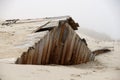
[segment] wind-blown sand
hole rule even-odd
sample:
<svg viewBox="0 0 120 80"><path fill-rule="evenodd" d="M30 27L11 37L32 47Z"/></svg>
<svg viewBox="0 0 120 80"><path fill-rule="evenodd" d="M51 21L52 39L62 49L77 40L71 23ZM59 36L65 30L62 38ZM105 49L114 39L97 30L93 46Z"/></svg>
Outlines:
<svg viewBox="0 0 120 80"><path fill-rule="evenodd" d="M16 48L24 39L31 30L36 28L37 27L33 27L34 23L31 27L31 23L30 25L26 25L27 27L21 25L21 24L18 24L13 27L14 26L4 26L0 25L0 80L120 80L120 58L120 41L108 40L103 39L105 40L98 39L99 35L95 35L98 37L93 37L89 35L82 33L80 30L76 31L79 35L81 37L86 39L88 44L88 46L92 51L96 49L106 48L110 48L112 51L108 53L103 54L96 56L96 57L95 61L86 63L87 64L72 65L68 66L54 65L22 65L14 64L14 62L18 56L20 56L22 51L20 49ZM92 35L92 30L91 33ZM17 26L19 25L19 27Z"/></svg>

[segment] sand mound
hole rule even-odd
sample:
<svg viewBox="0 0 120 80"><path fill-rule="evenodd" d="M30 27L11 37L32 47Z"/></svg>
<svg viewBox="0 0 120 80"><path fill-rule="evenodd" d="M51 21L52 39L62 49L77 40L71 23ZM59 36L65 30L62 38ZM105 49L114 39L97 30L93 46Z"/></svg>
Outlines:
<svg viewBox="0 0 120 80"><path fill-rule="evenodd" d="M120 72L120 63L119 59L120 53L120 42L112 41L111 40L109 37L105 36L104 36L105 38L103 40L103 35L99 34L96 34L95 32L83 29L78 30L77 32L80 36L85 38L87 41L88 45L91 50L94 50L107 47L108 48L112 49L112 51L110 53L97 56L94 62L89 62L85 64L76 65L68 66L50 65L42 66L44 65L19 65L13 64L13 63L18 56L20 55L21 51L22 50L17 50L16 46L22 41L24 37L26 37L29 32L31 31L33 23L31 23L31 25L26 24L27 27L23 26L23 24L19 24L8 26L4 26L0 25L0 80L36 80L40 79L45 80L119 80L120 78L119 76Z"/></svg>

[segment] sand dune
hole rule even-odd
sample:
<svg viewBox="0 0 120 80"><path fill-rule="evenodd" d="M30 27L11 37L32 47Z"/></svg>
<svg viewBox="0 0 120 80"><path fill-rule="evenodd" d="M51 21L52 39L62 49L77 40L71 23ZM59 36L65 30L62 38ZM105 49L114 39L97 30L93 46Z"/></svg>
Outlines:
<svg viewBox="0 0 120 80"><path fill-rule="evenodd" d="M119 59L120 55L120 42L111 40L109 37L105 36L105 38L103 38L103 33L102 35L98 33L89 31L84 29L78 30L77 32L81 37L86 39L89 47L92 50L103 48L110 48L112 51L108 53L97 56L96 57L95 61L86 63L86 64L73 65L69 66L51 65L19 65L13 64L17 57L20 55L22 51L17 49L16 47L18 44L22 44L20 42L26 37L29 32L30 34L31 29L35 28L37 27L31 27L35 24L31 23L31 25L28 25L27 23L27 27L21 24L14 25L14 28L13 25L9 26L4 26L0 25L0 80L41 80L120 80L120 76L119 78L120 72L120 63Z"/></svg>

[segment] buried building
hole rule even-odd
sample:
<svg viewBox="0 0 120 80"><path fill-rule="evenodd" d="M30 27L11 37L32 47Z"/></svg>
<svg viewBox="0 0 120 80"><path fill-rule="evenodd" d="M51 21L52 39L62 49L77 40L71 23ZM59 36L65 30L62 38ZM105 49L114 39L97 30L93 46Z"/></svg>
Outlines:
<svg viewBox="0 0 120 80"><path fill-rule="evenodd" d="M75 64L86 63L86 62L94 60L94 58L95 56L87 46L85 39L81 39L74 30L77 30L79 26L77 22L76 24L75 22L72 18L68 16L63 16L65 17L52 17L42 19L48 21L47 23L41 26L32 32L34 33L38 33L40 34L36 36L41 36L38 41L34 43L31 47L29 47L27 51L22 53L22 55L16 60L16 64L35 64L40 65L51 64L55 64L68 65ZM40 21L41 23L42 21L42 20Z"/></svg>

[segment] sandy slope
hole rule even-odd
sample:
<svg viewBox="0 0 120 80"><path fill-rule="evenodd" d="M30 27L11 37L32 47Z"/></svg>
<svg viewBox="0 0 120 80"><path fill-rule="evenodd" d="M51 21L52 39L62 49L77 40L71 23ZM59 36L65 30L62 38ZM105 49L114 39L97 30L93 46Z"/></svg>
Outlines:
<svg viewBox="0 0 120 80"><path fill-rule="evenodd" d="M20 48L18 49L17 47L23 44L22 42L24 41L25 42L26 39L27 41L26 37L30 35L28 34L31 34L33 30L34 30L40 26L41 26L48 22L49 21L38 22L24 23L28 21L29 20L21 20L20 24L12 24L8 26L4 25L4 26L1 25L2 23L1 21L0 23L0 58L8 58L15 57L21 55L21 53L24 52L22 51L27 49L25 48L26 49L21 48L20 50ZM23 45L27 44L28 43L24 43L25 44Z"/></svg>
<svg viewBox="0 0 120 80"><path fill-rule="evenodd" d="M85 64L73 65L69 66L51 65L19 65L13 64L15 60L21 53L21 51L16 48L16 45L20 43L19 42L23 40L23 39L30 31L32 27L31 26L25 27L21 25L21 27L17 27L20 26L20 23L14 27L10 26L0 26L0 80L120 80L120 59L119 61L120 53L120 42L108 40L99 40L98 38L96 39L91 36L87 36L87 35L82 33L79 31L76 32L82 37L86 38L88 45L91 50L93 50L106 47L111 49L112 51L112 52L104 54L97 56L94 62L89 62Z"/></svg>

